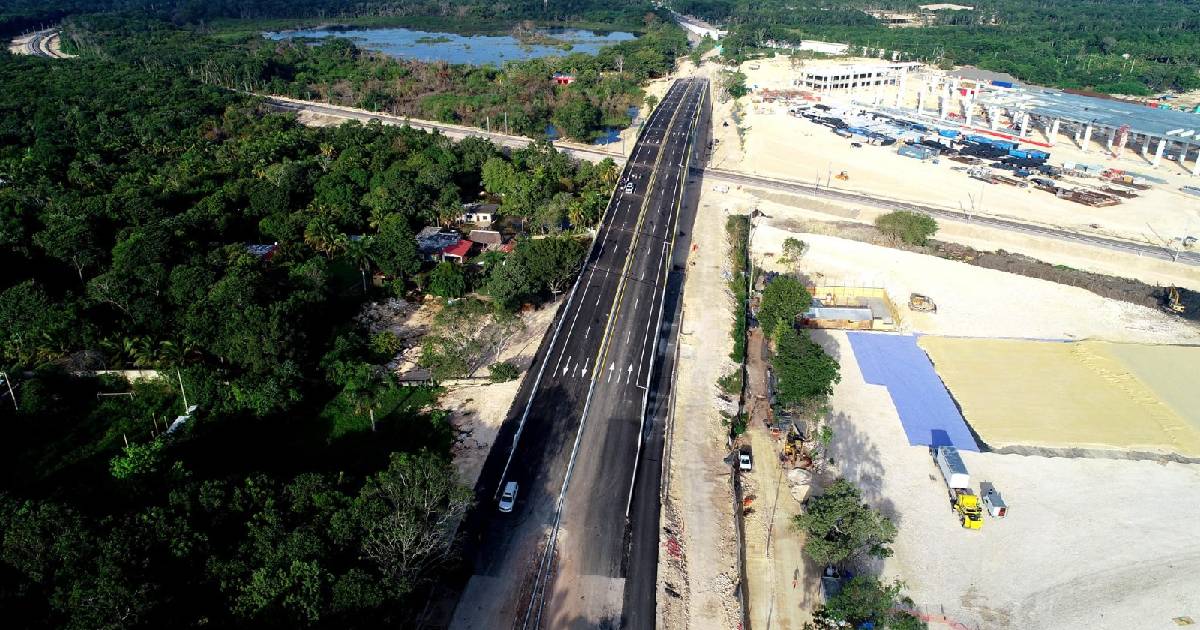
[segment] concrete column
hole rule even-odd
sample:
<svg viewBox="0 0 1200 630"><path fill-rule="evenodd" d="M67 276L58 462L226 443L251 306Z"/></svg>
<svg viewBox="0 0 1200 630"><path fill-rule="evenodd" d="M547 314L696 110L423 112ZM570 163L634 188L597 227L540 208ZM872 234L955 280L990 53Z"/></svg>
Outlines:
<svg viewBox="0 0 1200 630"><path fill-rule="evenodd" d="M1129 139L1129 133L1125 133L1122 137L1119 144L1116 148L1117 157L1121 157L1128 143Z"/></svg>
<svg viewBox="0 0 1200 630"><path fill-rule="evenodd" d="M1167 137L1161 137L1159 140L1155 153L1155 155L1152 164L1155 168L1158 166L1163 156L1167 141Z"/></svg>
<svg viewBox="0 0 1200 630"><path fill-rule="evenodd" d="M1194 176L1200 175L1200 148L1198 148L1197 151L1196 161L1195 162L1191 174Z"/></svg>
<svg viewBox="0 0 1200 630"><path fill-rule="evenodd" d="M1030 119L1030 114L1026 112L1021 115L1021 120L1019 136L1021 138L1026 138L1028 135L1028 130Z"/></svg>
<svg viewBox="0 0 1200 630"><path fill-rule="evenodd" d="M1109 128L1108 136L1106 142L1106 146L1109 153L1112 153L1114 150L1114 145L1116 130L1116 128Z"/></svg>
<svg viewBox="0 0 1200 630"><path fill-rule="evenodd" d="M1090 142L1093 131L1093 128L1091 124L1087 124L1085 128L1081 144L1081 151L1087 152Z"/></svg>
<svg viewBox="0 0 1200 630"><path fill-rule="evenodd" d="M989 118L989 126L992 131L998 130L999 122L999 110L996 108L989 108L988 112Z"/></svg>
<svg viewBox="0 0 1200 630"><path fill-rule="evenodd" d="M939 110L939 119L945 120L948 116L950 98L944 90L940 97Z"/></svg>
<svg viewBox="0 0 1200 630"><path fill-rule="evenodd" d="M969 127L972 125L974 113L974 102L972 98L968 98L964 103L964 110L965 125Z"/></svg>
<svg viewBox="0 0 1200 630"><path fill-rule="evenodd" d="M922 88L918 93L917 112L920 113L924 112L925 96L926 92L923 85Z"/></svg>
<svg viewBox="0 0 1200 630"><path fill-rule="evenodd" d="M1048 142L1052 147L1056 142L1060 124L1060 119L1054 119L1050 126L1048 137Z"/></svg>
<svg viewBox="0 0 1200 630"><path fill-rule="evenodd" d="M903 97L906 85L906 72L901 71L900 73L896 95L895 100L895 107L900 108L903 101Z"/></svg>

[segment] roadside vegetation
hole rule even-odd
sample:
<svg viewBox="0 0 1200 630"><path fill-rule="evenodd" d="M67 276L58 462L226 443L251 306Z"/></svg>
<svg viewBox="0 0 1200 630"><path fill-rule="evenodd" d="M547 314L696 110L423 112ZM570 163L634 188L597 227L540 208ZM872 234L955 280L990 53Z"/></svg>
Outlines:
<svg viewBox="0 0 1200 630"><path fill-rule="evenodd" d="M925 214L907 211L895 211L876 217L875 226L884 236L909 245L924 246L937 231L938 227L936 220Z"/></svg>
<svg viewBox="0 0 1200 630"><path fill-rule="evenodd" d="M857 47L856 53L879 57L890 51L900 51L904 60L922 60L944 66L968 64L1017 76L1021 81L1054 87L1095 90L1104 93L1147 95L1163 90L1187 91L1200 88L1200 23L1191 3L1186 0L1166 0L1152 3L1076 0L1046 3L1023 0L995 0L975 4L972 11L936 11L930 26L892 29L862 11L882 8L876 1L830 2L826 0L767 0L752 3L735 0L671 0L672 8L728 26L732 32L721 41L724 57L738 61L759 54L775 54L762 46L769 41L797 43L804 39L845 42ZM887 10L916 13L919 2L888 3Z"/></svg>

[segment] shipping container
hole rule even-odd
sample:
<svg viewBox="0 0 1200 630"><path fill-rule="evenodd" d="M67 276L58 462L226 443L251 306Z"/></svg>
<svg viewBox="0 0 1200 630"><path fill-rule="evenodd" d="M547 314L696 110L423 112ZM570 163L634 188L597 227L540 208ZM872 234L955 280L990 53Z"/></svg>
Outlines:
<svg viewBox="0 0 1200 630"><path fill-rule="evenodd" d="M1015 83L1008 81L992 80L990 84L997 87L1008 88L1013 88Z"/></svg>
<svg viewBox="0 0 1200 630"><path fill-rule="evenodd" d="M950 138L955 138L959 137L960 133L958 130L939 129L938 132L939 136Z"/></svg>

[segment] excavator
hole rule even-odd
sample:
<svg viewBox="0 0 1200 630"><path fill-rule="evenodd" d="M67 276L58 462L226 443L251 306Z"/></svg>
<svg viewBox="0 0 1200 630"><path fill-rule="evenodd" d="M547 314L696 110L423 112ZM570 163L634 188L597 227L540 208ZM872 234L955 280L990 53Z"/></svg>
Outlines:
<svg viewBox="0 0 1200 630"><path fill-rule="evenodd" d="M1182 301L1181 294L1177 286L1172 286L1168 288L1166 295L1166 307L1171 313L1182 314L1185 312L1186 308Z"/></svg>

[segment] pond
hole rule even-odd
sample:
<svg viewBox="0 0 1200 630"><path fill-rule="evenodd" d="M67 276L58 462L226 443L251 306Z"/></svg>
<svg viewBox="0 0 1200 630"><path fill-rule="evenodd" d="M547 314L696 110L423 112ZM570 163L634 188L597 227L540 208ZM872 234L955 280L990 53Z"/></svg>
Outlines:
<svg viewBox="0 0 1200 630"><path fill-rule="evenodd" d="M534 36L535 42L523 42L509 35L465 35L398 28L353 29L349 28L326 28L322 29L303 29L264 33L265 37L276 40L295 38L316 39L336 37L350 39L360 48L381 52L390 56L423 61L445 61L452 64L499 65L507 61L522 60L581 52L592 54L604 46L635 39L633 34L626 32L597 32L588 30L558 29L539 31ZM561 43L550 43L550 38Z"/></svg>

